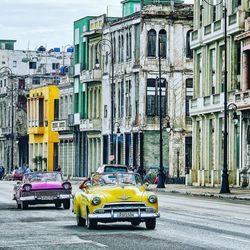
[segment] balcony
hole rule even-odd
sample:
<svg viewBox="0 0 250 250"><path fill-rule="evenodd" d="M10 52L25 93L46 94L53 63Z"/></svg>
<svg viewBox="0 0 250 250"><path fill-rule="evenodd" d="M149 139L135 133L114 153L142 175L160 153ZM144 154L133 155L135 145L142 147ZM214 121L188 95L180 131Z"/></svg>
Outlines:
<svg viewBox="0 0 250 250"><path fill-rule="evenodd" d="M250 89L246 89L248 90L236 92L234 95L235 98L234 101L237 106L238 110L241 110L250 109Z"/></svg>
<svg viewBox="0 0 250 250"><path fill-rule="evenodd" d="M44 133L45 127L29 127L28 130L28 134L43 135Z"/></svg>
<svg viewBox="0 0 250 250"><path fill-rule="evenodd" d="M73 114L69 114L68 117L68 126L76 126L80 124L80 119L81 115L80 117L81 114L79 113L75 113Z"/></svg>
<svg viewBox="0 0 250 250"><path fill-rule="evenodd" d="M67 125L67 120L58 120L60 121L56 121L52 122L52 131L55 132L65 131L69 129Z"/></svg>
<svg viewBox="0 0 250 250"><path fill-rule="evenodd" d="M224 19L221 19L192 32L191 41L190 46L191 44L191 49L194 49L201 46L203 44L207 44L224 37ZM244 24L245 12L238 10L238 11L227 17L227 34L230 35L237 33L242 30L244 30Z"/></svg>
<svg viewBox="0 0 250 250"><path fill-rule="evenodd" d="M81 72L81 78L80 78L82 82L101 82L102 78L102 70L100 69L95 69L91 70L85 70Z"/></svg>
<svg viewBox="0 0 250 250"><path fill-rule="evenodd" d="M83 119L80 121L80 125L79 127L80 131L101 131L102 125L102 120L100 119L93 119L91 120L87 119Z"/></svg>
<svg viewBox="0 0 250 250"><path fill-rule="evenodd" d="M191 100L189 106L190 104L190 116L198 115L201 114L205 114L209 113L222 111L224 108L224 93L219 93L221 94L216 94L214 95L201 97ZM232 93L228 93L228 103L233 102L233 95Z"/></svg>

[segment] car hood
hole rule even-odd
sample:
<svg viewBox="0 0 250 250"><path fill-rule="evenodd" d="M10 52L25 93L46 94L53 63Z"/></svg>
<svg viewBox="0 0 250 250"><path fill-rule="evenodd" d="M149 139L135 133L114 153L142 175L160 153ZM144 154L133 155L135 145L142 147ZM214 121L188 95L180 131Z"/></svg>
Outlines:
<svg viewBox="0 0 250 250"><path fill-rule="evenodd" d="M135 186L131 186L127 185L123 186L122 185L120 186L113 186L109 187L109 186L98 187L94 187L90 188L89 193L93 196L99 196L106 199L104 200L107 202L123 202L121 201L132 202L136 201L138 202L142 202L142 198L145 191L144 187L142 186L139 187Z"/></svg>
<svg viewBox="0 0 250 250"><path fill-rule="evenodd" d="M62 183L58 182L34 182L29 184L33 185L32 186L32 190L47 189L61 189L63 188Z"/></svg>

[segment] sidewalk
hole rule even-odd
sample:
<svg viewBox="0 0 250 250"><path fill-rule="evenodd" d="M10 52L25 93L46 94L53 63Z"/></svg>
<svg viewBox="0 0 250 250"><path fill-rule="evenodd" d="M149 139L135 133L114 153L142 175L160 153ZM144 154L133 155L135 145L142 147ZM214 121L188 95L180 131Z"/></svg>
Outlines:
<svg viewBox="0 0 250 250"><path fill-rule="evenodd" d="M163 187L162 189L156 187L156 185L149 185L147 189L149 191L151 191L161 193L176 193L180 194L196 196L205 197L213 197L227 199L245 200L250 201L250 189L242 188L230 188L231 193L229 194L220 194L220 189L218 188L201 187L189 186L174 184L166 184L164 189Z"/></svg>

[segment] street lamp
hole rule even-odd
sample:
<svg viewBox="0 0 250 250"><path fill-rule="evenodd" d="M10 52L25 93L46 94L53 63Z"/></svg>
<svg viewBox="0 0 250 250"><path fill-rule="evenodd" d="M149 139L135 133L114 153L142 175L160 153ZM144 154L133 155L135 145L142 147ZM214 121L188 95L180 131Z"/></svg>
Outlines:
<svg viewBox="0 0 250 250"><path fill-rule="evenodd" d="M214 0L212 5L208 0L202 0L206 3L211 6L216 6L224 3L224 39L225 57L224 82L224 133L223 131L224 139L224 145L223 166L222 181L221 186L220 193L230 193L229 185L229 181L228 178L229 178L227 162L228 154L228 127L227 123L228 117L227 118L228 112L228 105L227 100L228 96L227 89L227 73L228 75L227 68L227 8L226 1L220 0L217 4Z"/></svg>
<svg viewBox="0 0 250 250"><path fill-rule="evenodd" d="M236 111L237 109L237 107L235 103L232 103L228 104L228 110L230 110L230 108L231 108L233 112L233 116L232 119L235 125L237 125L238 121L239 121L238 116Z"/></svg>
<svg viewBox="0 0 250 250"><path fill-rule="evenodd" d="M159 177L157 185L157 188L165 188L165 180L163 164L163 138L162 134L163 130L162 123L162 115L163 117L162 110L162 87L161 68L161 46L162 40L161 42L161 38L159 35L158 42L158 50L159 68L159 80L158 82L160 87L159 88L160 93L159 103L160 101L159 114L159 118L160 136L160 141L159 139L160 145L160 160L159 173ZM158 91L157 89L157 93L158 95Z"/></svg>
<svg viewBox="0 0 250 250"><path fill-rule="evenodd" d="M105 52L105 56L108 56L108 54L111 58L111 123L111 128L110 147L110 151L109 160L112 164L113 163L115 159L114 152L114 137L113 139L114 131L114 87L114 59L113 46L112 37L110 40L105 38L104 38L98 42L97 45L97 50L100 55L102 53L100 52ZM96 57L96 66L100 66L98 59Z"/></svg>
<svg viewBox="0 0 250 250"><path fill-rule="evenodd" d="M11 169L14 169L14 164L13 160L14 156L14 102L13 104L14 98L14 92L13 94L14 90L13 82L11 79L11 107L12 105L11 112ZM8 71L11 73L9 74L8 72L8 75L10 75L10 78L13 74L11 68L10 68L6 66L5 66L1 68L0 69L0 73L3 69L4 71Z"/></svg>

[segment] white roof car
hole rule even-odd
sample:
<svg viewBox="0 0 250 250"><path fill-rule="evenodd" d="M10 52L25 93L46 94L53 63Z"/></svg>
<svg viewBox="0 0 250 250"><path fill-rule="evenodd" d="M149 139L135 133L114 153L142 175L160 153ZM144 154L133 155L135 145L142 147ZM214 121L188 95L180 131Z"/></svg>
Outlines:
<svg viewBox="0 0 250 250"><path fill-rule="evenodd" d="M96 172L98 173L102 173L109 172L109 173L114 172L129 172L128 167L126 165L112 164L107 164L103 165L99 167L98 168Z"/></svg>

